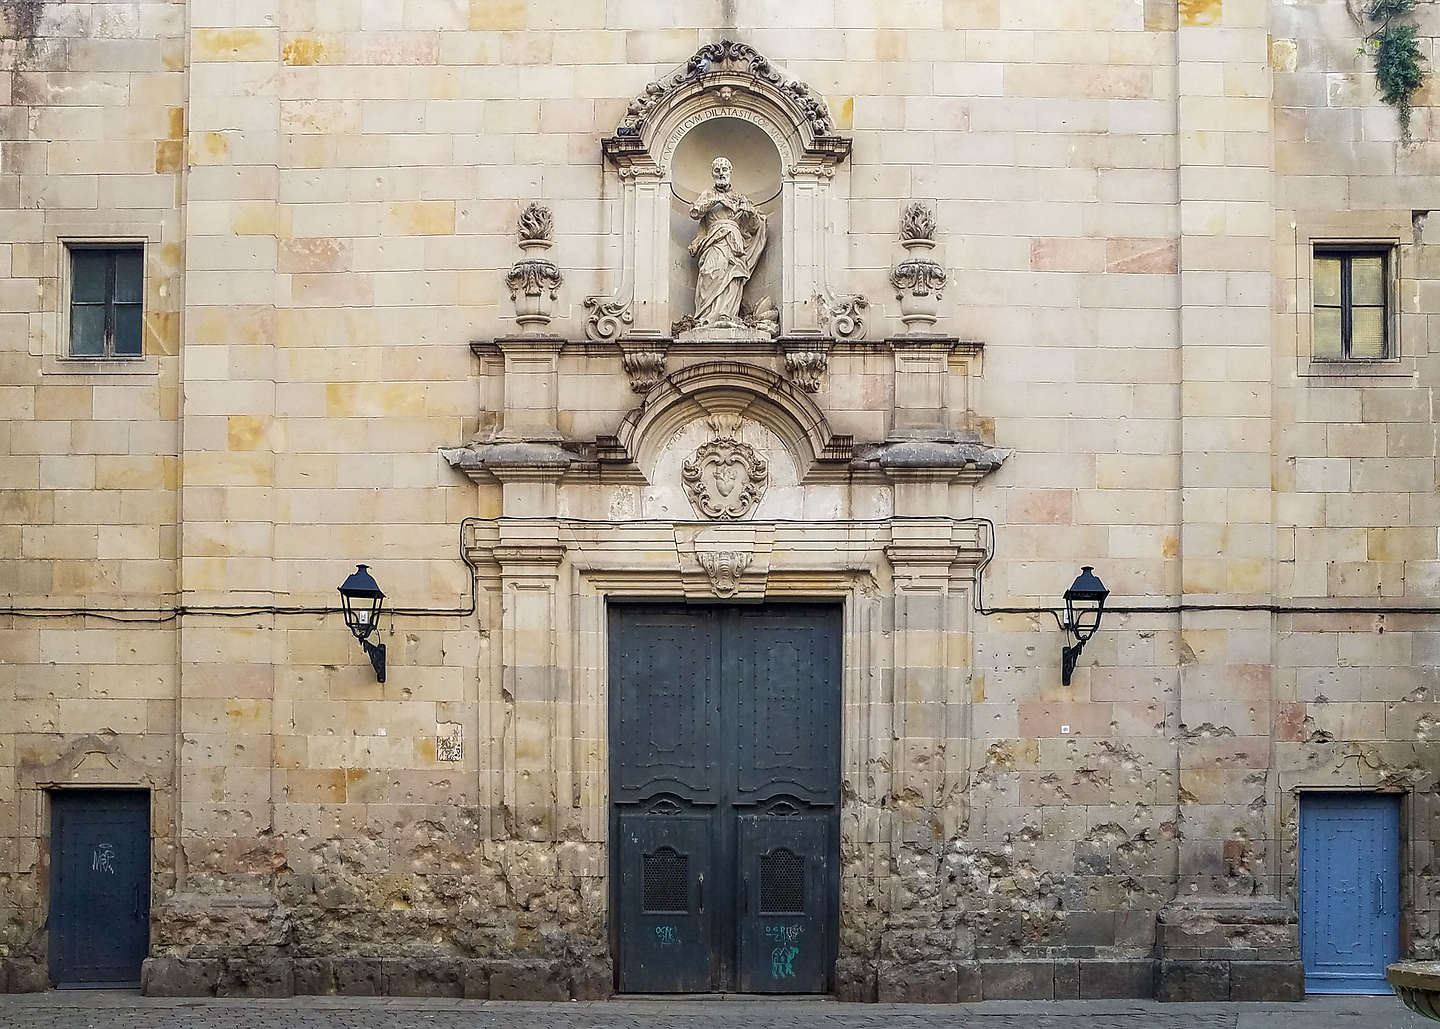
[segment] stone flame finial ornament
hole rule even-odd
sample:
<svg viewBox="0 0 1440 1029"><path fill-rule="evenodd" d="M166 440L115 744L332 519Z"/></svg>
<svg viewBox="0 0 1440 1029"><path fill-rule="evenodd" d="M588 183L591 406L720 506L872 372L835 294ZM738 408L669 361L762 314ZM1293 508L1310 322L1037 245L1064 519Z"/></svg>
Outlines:
<svg viewBox="0 0 1440 1029"><path fill-rule="evenodd" d="M532 200L521 213L518 223L518 235L522 244L531 241L551 241L553 234L553 217L550 209Z"/></svg>
<svg viewBox="0 0 1440 1029"><path fill-rule="evenodd" d="M920 335L931 333L938 318L938 311L943 289L948 282L948 273L930 255L935 246L936 220L929 206L919 201L908 204L902 215L900 225L900 244L908 253L891 272L890 281L899 302L906 333Z"/></svg>
<svg viewBox="0 0 1440 1029"><path fill-rule="evenodd" d="M543 334L551 322L553 310L563 278L560 269L543 254L553 245L553 219L550 209L536 202L530 202L518 219L518 241L523 254L506 276L506 282L516 309L516 319L523 335Z"/></svg>
<svg viewBox="0 0 1440 1029"><path fill-rule="evenodd" d="M902 214L900 226L900 237L902 242L920 240L933 241L936 228L935 218L929 207L922 202L914 201L907 206Z"/></svg>

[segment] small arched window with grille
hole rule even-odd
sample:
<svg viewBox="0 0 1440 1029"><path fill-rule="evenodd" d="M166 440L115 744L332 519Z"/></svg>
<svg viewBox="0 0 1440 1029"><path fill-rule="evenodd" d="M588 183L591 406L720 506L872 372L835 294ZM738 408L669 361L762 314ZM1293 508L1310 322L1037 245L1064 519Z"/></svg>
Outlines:
<svg viewBox="0 0 1440 1029"><path fill-rule="evenodd" d="M652 853L643 856L643 875L642 902L645 913L662 914L689 913L689 892L688 857L669 847L662 847Z"/></svg>
<svg viewBox="0 0 1440 1029"><path fill-rule="evenodd" d="M804 858L783 847L762 855L759 864L759 906L761 915L805 914L806 876L806 863Z"/></svg>

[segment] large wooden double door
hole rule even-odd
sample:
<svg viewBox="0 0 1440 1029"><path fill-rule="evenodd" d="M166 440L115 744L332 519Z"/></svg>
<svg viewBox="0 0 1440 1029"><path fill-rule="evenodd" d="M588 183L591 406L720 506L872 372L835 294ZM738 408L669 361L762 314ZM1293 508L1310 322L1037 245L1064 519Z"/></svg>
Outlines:
<svg viewBox="0 0 1440 1029"><path fill-rule="evenodd" d="M831 604L740 607L613 606L609 616L612 933L620 991L645 993L731 991L763 993L823 993L831 989L838 901L840 608Z"/></svg>

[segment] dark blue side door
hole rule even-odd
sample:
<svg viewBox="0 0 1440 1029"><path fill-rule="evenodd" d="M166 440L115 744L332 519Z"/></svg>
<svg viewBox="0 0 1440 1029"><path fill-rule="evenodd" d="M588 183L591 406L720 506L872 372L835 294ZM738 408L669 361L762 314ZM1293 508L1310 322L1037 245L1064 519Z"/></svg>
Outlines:
<svg viewBox="0 0 1440 1029"><path fill-rule="evenodd" d="M1390 994L1385 978L1386 965L1400 958L1399 939L1400 797L1392 794L1302 794L1300 848L1300 929L1307 993Z"/></svg>
<svg viewBox="0 0 1440 1029"><path fill-rule="evenodd" d="M49 931L50 975L56 987L139 987L141 964L148 952L151 853L149 796L146 791L76 790L52 793L51 884Z"/></svg>

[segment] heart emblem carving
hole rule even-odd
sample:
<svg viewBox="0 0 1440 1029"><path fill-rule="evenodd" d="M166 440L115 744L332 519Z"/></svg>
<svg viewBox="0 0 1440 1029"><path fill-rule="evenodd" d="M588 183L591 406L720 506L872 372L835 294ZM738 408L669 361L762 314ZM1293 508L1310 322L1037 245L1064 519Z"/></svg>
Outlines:
<svg viewBox="0 0 1440 1029"><path fill-rule="evenodd" d="M716 415L706 420L715 437L699 447L682 465L682 484L692 505L701 516L714 519L733 520L747 517L758 505L769 483L768 462L740 438L743 421L736 415Z"/></svg>

